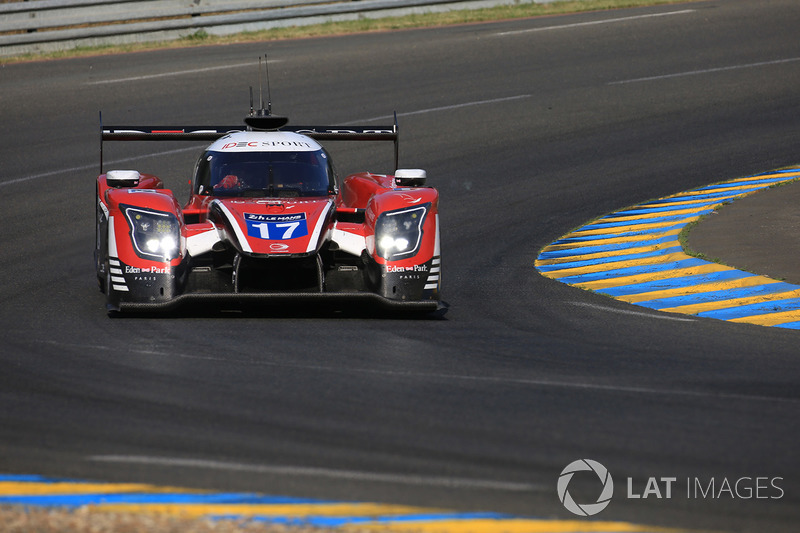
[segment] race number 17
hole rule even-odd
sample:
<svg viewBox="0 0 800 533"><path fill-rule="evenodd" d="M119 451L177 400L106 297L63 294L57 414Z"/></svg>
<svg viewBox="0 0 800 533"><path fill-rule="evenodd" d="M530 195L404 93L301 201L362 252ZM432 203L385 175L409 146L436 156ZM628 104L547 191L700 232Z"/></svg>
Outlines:
<svg viewBox="0 0 800 533"><path fill-rule="evenodd" d="M300 221L293 221L295 222L277 223L267 223L253 224L252 227L257 228L260 232L260 238L265 239L280 239L282 240L291 239L295 231L300 225ZM275 235L272 237L269 235Z"/></svg>

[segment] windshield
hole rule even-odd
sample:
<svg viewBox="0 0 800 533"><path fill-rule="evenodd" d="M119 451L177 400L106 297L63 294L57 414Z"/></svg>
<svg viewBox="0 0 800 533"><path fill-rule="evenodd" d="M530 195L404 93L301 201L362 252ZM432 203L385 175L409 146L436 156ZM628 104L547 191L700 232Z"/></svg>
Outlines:
<svg viewBox="0 0 800 533"><path fill-rule="evenodd" d="M329 156L324 150L313 151L285 152L235 152L227 153L211 151L204 153L197 165L195 190L198 194L220 196L289 197L325 196L334 192L335 180Z"/></svg>

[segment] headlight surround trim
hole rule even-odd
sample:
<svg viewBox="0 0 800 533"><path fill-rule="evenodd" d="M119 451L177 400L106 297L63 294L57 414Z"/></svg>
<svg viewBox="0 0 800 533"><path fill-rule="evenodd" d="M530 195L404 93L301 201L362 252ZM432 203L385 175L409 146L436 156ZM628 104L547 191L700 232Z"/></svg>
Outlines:
<svg viewBox="0 0 800 533"><path fill-rule="evenodd" d="M137 255L144 259L159 261L169 261L181 256L180 243L180 225L177 217L172 213L135 206L121 205L120 207L124 214L130 230L131 241Z"/></svg>
<svg viewBox="0 0 800 533"><path fill-rule="evenodd" d="M377 254L385 260L401 260L413 256L419 251L422 241L424 223L431 206L430 202L416 206L383 212L379 215L375 223L375 245Z"/></svg>

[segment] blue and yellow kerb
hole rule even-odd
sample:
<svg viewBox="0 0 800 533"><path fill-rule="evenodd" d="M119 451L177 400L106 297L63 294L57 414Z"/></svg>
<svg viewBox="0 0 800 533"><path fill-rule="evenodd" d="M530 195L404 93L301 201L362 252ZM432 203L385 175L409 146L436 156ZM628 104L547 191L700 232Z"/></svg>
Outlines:
<svg viewBox="0 0 800 533"><path fill-rule="evenodd" d="M800 177L800 167L737 179L684 192L624 209L596 220L566 235L543 249L535 263L539 273L567 284L601 293L623 301L656 310L766 326L800 329L800 286L745 272L724 265L706 261L687 255L679 242L679 234L689 224L712 212L717 207L741 197Z"/></svg>
<svg viewBox="0 0 800 533"><path fill-rule="evenodd" d="M233 520L303 526L333 528L345 532L355 530L361 532L470 533L576 533L580 532L631 533L664 533L677 530L638 525L624 522L527 518L495 513L464 513L435 509L386 504L319 500L245 493L225 493L138 484L111 484L69 479L46 478L34 475L0 475L0 505L71 509L88 508L97 512L166 514L186 518L207 518L215 520Z"/></svg>

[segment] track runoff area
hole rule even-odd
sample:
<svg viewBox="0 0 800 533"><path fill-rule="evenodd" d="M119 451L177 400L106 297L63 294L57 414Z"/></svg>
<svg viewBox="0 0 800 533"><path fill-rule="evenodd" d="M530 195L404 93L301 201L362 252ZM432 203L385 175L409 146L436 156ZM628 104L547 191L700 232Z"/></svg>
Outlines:
<svg viewBox="0 0 800 533"><path fill-rule="evenodd" d="M541 251L535 264L538 271L545 276L573 286L593 291L649 309L765 326L800 329L800 286L782 282L690 256L684 253L678 237L686 226L724 204L766 188L790 182L800 177L800 167L736 179L688 191L623 209L600 218L568 234L547 246Z"/></svg>
<svg viewBox="0 0 800 533"><path fill-rule="evenodd" d="M677 533L681 530L639 525L623 522L577 519L567 520L523 517L487 512L471 513L387 504L340 501L326 501L249 493L224 493L139 484L116 484L23 475L0 475L0 505L16 505L31 508L57 508L66 510L89 509L94 512L158 514L165 514L187 519L202 518L237 521L245 532L252 523L277 524L287 527L286 533L296 526L307 532L309 528L321 528L325 531L394 533L586 533L593 532L616 533Z"/></svg>

